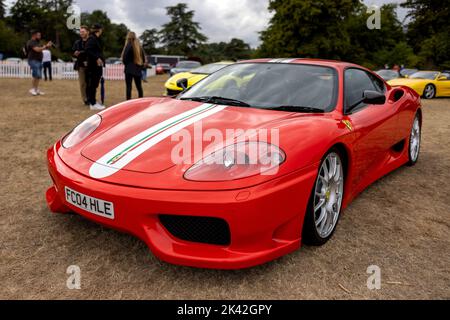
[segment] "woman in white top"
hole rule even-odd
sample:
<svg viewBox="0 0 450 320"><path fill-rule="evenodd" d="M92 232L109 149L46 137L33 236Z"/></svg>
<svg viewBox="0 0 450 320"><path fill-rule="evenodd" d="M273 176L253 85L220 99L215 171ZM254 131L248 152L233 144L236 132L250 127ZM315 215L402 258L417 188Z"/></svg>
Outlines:
<svg viewBox="0 0 450 320"><path fill-rule="evenodd" d="M48 78L50 81L52 81L52 69L51 60L52 62L51 51L47 49L45 50L43 50L43 67L45 82ZM47 71L48 73L48 77L47 76Z"/></svg>

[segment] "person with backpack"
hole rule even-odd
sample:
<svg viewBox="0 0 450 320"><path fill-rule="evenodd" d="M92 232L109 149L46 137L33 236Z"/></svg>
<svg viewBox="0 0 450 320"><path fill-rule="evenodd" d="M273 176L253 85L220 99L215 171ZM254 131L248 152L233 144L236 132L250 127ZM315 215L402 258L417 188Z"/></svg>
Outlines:
<svg viewBox="0 0 450 320"><path fill-rule="evenodd" d="M124 70L125 74L126 88L126 99L130 101L132 94L132 82L134 81L137 89L139 98L143 98L142 77L142 72L146 58L144 52L140 43L134 32L129 32L126 38L125 45L123 49L121 58L125 66Z"/></svg>
<svg viewBox="0 0 450 320"><path fill-rule="evenodd" d="M96 24L91 28L91 33L86 43L85 50L87 61L86 77L87 87L87 100L91 110L95 111L104 110L105 106L101 104L97 103L96 97L97 93L97 89L100 83L101 77L102 79L103 68L105 61L103 54L103 50L102 46L100 42L100 38L103 32L102 25Z"/></svg>
<svg viewBox="0 0 450 320"><path fill-rule="evenodd" d="M87 41L89 37L89 28L86 26L80 26L80 38L74 44L72 49L73 51L73 56L76 60L74 66L74 70L78 71L78 77L81 96L83 103L87 106L89 106L87 95L87 81L86 77L87 63L87 57L85 49Z"/></svg>
<svg viewBox="0 0 450 320"><path fill-rule="evenodd" d="M31 39L27 43L24 49L24 53L25 53L28 60L28 63L31 69L32 77L32 89L29 91L32 96L44 95L44 93L39 90L39 83L42 78L42 74L43 64L42 65L43 57L43 51L51 47L53 44L51 41L42 47L40 43L41 39L41 33L38 31L31 31Z"/></svg>

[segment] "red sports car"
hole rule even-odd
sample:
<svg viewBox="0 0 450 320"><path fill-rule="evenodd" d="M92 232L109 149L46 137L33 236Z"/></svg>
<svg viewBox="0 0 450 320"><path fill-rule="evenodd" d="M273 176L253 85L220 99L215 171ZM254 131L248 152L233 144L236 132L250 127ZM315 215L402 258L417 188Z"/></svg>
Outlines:
<svg viewBox="0 0 450 320"><path fill-rule="evenodd" d="M122 103L87 119L48 150L48 167L54 184L46 193L48 205L53 212L64 213L73 212L106 226L132 234L143 240L157 257L170 263L203 268L232 269L247 268L270 261L298 249L302 243L309 245L322 245L332 237L343 209L364 189L379 178L405 164L414 165L419 158L422 121L421 101L417 93L406 87L391 87L375 74L360 66L342 62L304 59L263 59L239 62L213 74L174 98L147 98Z"/></svg>

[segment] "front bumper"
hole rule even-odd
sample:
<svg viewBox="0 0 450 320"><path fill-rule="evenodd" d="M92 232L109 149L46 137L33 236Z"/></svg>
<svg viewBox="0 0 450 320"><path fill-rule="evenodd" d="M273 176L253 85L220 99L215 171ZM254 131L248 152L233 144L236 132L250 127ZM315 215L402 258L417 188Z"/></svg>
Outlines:
<svg viewBox="0 0 450 320"><path fill-rule="evenodd" d="M173 264L204 268L223 269L240 269L255 266L278 258L299 248L301 241L301 233L305 212L317 171L316 165L286 177L283 177L261 185L241 190L219 191L182 191L142 189L102 182L82 175L70 168L61 159L54 148L48 149L48 168L54 184L47 192L46 197L50 211L59 213L74 212L92 221L133 235L144 241L155 255L162 260ZM210 217L223 219L228 223L231 234L231 244L227 246L211 245L184 241L176 238L165 229L159 219L160 214ZM114 203L116 219L110 220L84 211L68 203L65 199L65 186L87 195Z"/></svg>

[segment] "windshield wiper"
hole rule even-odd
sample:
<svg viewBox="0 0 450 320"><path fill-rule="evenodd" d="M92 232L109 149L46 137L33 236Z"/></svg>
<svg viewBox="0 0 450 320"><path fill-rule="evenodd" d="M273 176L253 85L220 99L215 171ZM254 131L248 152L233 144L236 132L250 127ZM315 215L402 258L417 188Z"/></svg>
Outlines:
<svg viewBox="0 0 450 320"><path fill-rule="evenodd" d="M197 97L181 98L181 100L188 100L202 102L206 103L223 104L234 106L249 107L251 106L247 103L239 100L228 98L216 96L205 96L203 97Z"/></svg>
<svg viewBox="0 0 450 320"><path fill-rule="evenodd" d="M325 113L325 110L319 108L311 107L300 106L290 105L286 105L284 106L280 106L268 108L270 110L275 110L292 112L311 113Z"/></svg>

